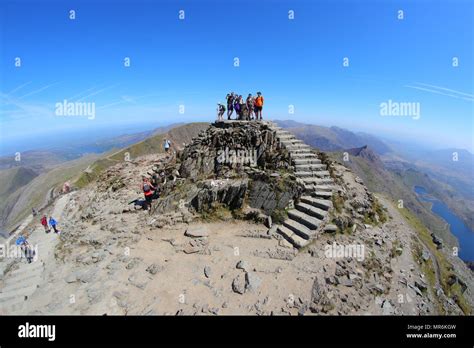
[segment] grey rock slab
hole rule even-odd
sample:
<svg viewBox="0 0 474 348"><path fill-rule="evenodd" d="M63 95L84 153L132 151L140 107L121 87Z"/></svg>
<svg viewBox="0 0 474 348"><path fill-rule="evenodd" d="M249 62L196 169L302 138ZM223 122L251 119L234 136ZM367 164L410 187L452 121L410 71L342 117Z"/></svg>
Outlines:
<svg viewBox="0 0 474 348"><path fill-rule="evenodd" d="M185 232L185 236L192 237L192 238L207 237L209 236L209 232L207 228L202 226L197 226L199 227L189 227Z"/></svg>
<svg viewBox="0 0 474 348"><path fill-rule="evenodd" d="M247 272L245 275L245 289L249 291L256 291L260 286L262 282L261 278L255 273L253 272Z"/></svg>

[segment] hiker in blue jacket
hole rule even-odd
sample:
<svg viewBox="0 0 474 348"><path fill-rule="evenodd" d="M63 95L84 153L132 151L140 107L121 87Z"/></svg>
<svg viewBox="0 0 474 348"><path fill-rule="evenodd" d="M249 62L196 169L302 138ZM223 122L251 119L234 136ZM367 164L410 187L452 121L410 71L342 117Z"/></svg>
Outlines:
<svg viewBox="0 0 474 348"><path fill-rule="evenodd" d="M21 249L24 253L28 263L30 263L34 260L35 252L27 240L24 236L20 236L16 241L16 245L20 246Z"/></svg>
<svg viewBox="0 0 474 348"><path fill-rule="evenodd" d="M57 221L52 217L50 217L49 220L49 225L53 228L54 232L58 234L60 233L58 229L57 228Z"/></svg>

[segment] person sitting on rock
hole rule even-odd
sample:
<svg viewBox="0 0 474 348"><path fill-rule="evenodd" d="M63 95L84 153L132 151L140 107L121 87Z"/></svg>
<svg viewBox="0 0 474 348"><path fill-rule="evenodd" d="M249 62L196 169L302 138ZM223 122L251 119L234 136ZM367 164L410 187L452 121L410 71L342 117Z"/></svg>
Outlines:
<svg viewBox="0 0 474 348"><path fill-rule="evenodd" d="M146 211L151 205L153 199L155 195L156 188L152 184L148 178L144 177L143 176L142 188L145 197L146 203L144 207Z"/></svg>

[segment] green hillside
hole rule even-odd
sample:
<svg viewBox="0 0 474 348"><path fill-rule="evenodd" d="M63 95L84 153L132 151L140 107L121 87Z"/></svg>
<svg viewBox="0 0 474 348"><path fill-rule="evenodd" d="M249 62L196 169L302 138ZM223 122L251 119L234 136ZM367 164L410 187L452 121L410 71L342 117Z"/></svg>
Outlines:
<svg viewBox="0 0 474 348"><path fill-rule="evenodd" d="M31 169L23 167L15 167L0 171L0 199L5 200L8 195L9 195L21 187L27 184L36 177L39 175Z"/></svg>
<svg viewBox="0 0 474 348"><path fill-rule="evenodd" d="M97 159L97 155L88 155L76 160L66 162L47 172L36 177L26 185L19 188L9 195L0 201L0 216L2 224L6 229L10 229L19 223L30 214L33 207L38 208L44 205L48 199L48 194L51 189L60 189L65 181L71 181L89 165Z"/></svg>
<svg viewBox="0 0 474 348"><path fill-rule="evenodd" d="M74 184L76 186L80 188L95 180L101 172L113 165L124 161L128 158L131 160L140 156L160 153L164 153L163 143L166 138L170 140L173 147L179 149L183 148L185 143L191 142L192 138L197 136L199 132L207 128L210 123L192 123L179 126L171 129L165 133L157 134L137 143L115 152L109 153L103 156L92 164L87 172L83 172Z"/></svg>

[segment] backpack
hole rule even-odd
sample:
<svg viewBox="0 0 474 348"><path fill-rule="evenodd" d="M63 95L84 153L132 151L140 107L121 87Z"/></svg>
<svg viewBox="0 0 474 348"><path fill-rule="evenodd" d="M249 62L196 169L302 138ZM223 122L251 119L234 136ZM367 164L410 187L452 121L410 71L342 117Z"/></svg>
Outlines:
<svg viewBox="0 0 474 348"><path fill-rule="evenodd" d="M149 192L151 189L150 185L147 183L146 182L143 186L144 193L145 192Z"/></svg>
<svg viewBox="0 0 474 348"><path fill-rule="evenodd" d="M263 98L264 97L261 96L257 97L255 101L255 105L259 107L263 106Z"/></svg>

